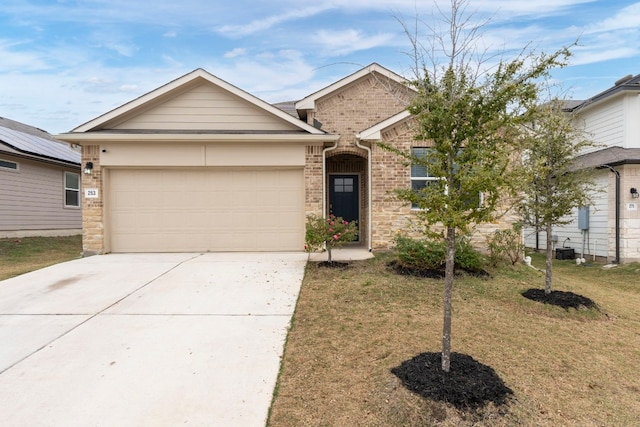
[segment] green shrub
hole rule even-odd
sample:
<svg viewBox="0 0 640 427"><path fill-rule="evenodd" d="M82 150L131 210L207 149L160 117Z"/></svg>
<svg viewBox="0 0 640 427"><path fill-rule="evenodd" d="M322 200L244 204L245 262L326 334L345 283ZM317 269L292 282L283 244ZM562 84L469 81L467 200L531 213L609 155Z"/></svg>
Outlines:
<svg viewBox="0 0 640 427"><path fill-rule="evenodd" d="M487 237L487 244L489 251L489 261L491 265L495 267L501 262L508 261L513 265L520 260L524 249L524 246L521 241L521 227L515 224L511 229L497 230Z"/></svg>
<svg viewBox="0 0 640 427"><path fill-rule="evenodd" d="M446 261L446 244L445 240L412 239L408 237L399 235L396 239L396 249L399 262L404 266L421 269L444 269ZM461 269L472 271L478 271L483 269L484 265L484 260L481 254L477 250L473 248L468 239L460 238L456 240L455 267Z"/></svg>
<svg viewBox="0 0 640 427"><path fill-rule="evenodd" d="M484 259L480 252L475 249L471 244L468 239L461 238L456 241L455 267L471 271L478 271L483 269L484 265Z"/></svg>
<svg viewBox="0 0 640 427"><path fill-rule="evenodd" d="M396 248L400 263L406 266L421 268L440 269L444 268L445 263L446 249L444 242L440 242L428 240L419 240L413 239L403 236L396 237Z"/></svg>
<svg viewBox="0 0 640 427"><path fill-rule="evenodd" d="M309 252L325 249L328 254L328 261L332 262L331 253L332 248L338 247L345 243L354 241L358 235L358 231L356 221L349 222L340 217L331 215L327 218L320 217L316 215L309 215L307 218L305 240L305 250Z"/></svg>

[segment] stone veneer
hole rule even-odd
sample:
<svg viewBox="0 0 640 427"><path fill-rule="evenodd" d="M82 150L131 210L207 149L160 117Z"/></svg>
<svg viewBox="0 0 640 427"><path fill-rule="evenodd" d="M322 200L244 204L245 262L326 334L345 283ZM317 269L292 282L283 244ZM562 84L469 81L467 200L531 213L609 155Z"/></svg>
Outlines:
<svg viewBox="0 0 640 427"><path fill-rule="evenodd" d="M640 199L635 199L631 197L630 188L634 187L640 191L640 165L633 164L616 168L620 173L621 198L620 215L620 261L624 263L633 262L640 262ZM610 209L610 237L609 247L615 251L615 241L615 209ZM615 206L615 181L612 174L610 174L610 206ZM635 210L629 208L629 204L635 204Z"/></svg>
<svg viewBox="0 0 640 427"><path fill-rule="evenodd" d="M82 166L89 162L93 162L93 169L91 174L82 174L82 187L83 191L82 198L83 220L83 255L89 255L100 254L104 253L104 227L103 222L104 214L103 209L104 205L103 178L100 163L100 146L96 145L82 146ZM93 188L98 189L98 198L86 198L83 190Z"/></svg>

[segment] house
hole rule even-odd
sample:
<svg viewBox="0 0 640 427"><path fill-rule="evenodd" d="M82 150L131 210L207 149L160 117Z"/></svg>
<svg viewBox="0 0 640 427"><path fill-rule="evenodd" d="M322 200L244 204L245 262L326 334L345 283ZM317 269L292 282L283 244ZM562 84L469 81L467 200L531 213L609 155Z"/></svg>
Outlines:
<svg viewBox="0 0 640 427"><path fill-rule="evenodd" d="M566 110L575 114L576 125L583 129L598 147L579 156L576 162L583 168L590 169L596 186L592 206L576 209L569 219L573 220L570 224L554 227L553 232L556 248L571 248L576 255L586 259L602 259L614 263L640 262L640 201L639 197L640 185L640 105L640 75L621 78L611 87L587 100L568 104ZM525 230L525 245L531 248L546 248L545 238L538 235L532 230Z"/></svg>
<svg viewBox="0 0 640 427"><path fill-rule="evenodd" d="M394 198L393 189L424 185L425 176L402 162L397 156L380 148L375 142L384 141L403 149L423 149L427 143L414 140L413 122L406 108L415 93L408 87L404 78L377 64L372 64L294 103L271 105L200 68L57 137L65 141L82 146L82 162L88 173L82 175L85 253L200 251L299 251L303 249L306 216L310 214L334 214L359 224L359 245L371 250L390 247L397 232L411 224L412 207Z"/></svg>
<svg viewBox="0 0 640 427"><path fill-rule="evenodd" d="M71 148L68 144L58 141L44 131L0 116L0 237L50 236L55 235L72 235L81 233L82 225L80 186L80 152Z"/></svg>

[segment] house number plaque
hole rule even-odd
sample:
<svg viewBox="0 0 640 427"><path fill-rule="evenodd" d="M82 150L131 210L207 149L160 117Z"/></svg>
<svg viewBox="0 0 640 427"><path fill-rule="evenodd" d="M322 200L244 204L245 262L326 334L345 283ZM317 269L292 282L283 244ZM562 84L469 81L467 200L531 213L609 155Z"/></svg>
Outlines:
<svg viewBox="0 0 640 427"><path fill-rule="evenodd" d="M85 198L98 198L98 189L96 188L89 188L85 189Z"/></svg>

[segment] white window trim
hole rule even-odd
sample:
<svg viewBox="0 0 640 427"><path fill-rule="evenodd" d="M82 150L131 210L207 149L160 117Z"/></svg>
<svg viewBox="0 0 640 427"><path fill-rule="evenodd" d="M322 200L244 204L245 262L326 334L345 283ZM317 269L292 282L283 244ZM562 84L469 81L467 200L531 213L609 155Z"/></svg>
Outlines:
<svg viewBox="0 0 640 427"><path fill-rule="evenodd" d="M81 195L80 191L81 183L81 177L79 173L65 171L63 174L63 183L64 191L63 196L64 204L64 208L77 209L81 207ZM68 205L66 196L68 191L76 191L78 194L78 205ZM76 175L78 178L78 188L67 187L67 175Z"/></svg>

